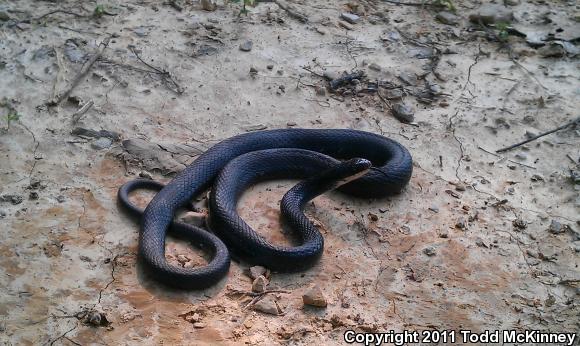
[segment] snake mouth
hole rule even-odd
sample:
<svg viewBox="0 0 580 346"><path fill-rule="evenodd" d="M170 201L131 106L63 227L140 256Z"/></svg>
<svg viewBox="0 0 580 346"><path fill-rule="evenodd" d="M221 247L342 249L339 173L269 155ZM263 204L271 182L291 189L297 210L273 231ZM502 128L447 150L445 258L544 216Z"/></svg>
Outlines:
<svg viewBox="0 0 580 346"><path fill-rule="evenodd" d="M365 175L372 168L372 163L368 160L360 158L355 158L344 162L340 163L336 169L342 177L336 180L336 187L338 187L353 181Z"/></svg>

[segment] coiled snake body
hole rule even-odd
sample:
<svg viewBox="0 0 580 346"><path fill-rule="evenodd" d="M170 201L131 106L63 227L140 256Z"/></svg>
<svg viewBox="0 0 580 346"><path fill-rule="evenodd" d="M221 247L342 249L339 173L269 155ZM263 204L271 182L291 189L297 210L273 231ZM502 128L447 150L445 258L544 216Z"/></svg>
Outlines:
<svg viewBox="0 0 580 346"><path fill-rule="evenodd" d="M203 288L215 284L228 272L230 262L228 248L251 262L279 271L291 271L302 270L315 263L322 253L324 239L302 212L305 203L326 191L336 188L349 195L365 198L378 198L398 193L410 180L412 169L411 155L402 145L386 137L362 131L342 129L283 129L248 133L227 139L210 148L165 186L149 180L134 180L120 187L118 195L122 205L135 215L142 215L139 242L139 256L154 278L166 284L181 288ZM281 247L270 244L247 225L236 212L237 201L247 187L260 181L275 178L308 178L289 191L282 200L282 214L299 236L300 245L293 247ZM182 268L169 265L165 258L165 238L168 228L182 236L209 247L214 257L206 266L196 268ZM209 225L214 235L202 229L172 221L177 209L185 206L197 195L211 188ZM160 190L143 212L129 202L128 193L138 188ZM338 160L352 159L342 163Z"/></svg>

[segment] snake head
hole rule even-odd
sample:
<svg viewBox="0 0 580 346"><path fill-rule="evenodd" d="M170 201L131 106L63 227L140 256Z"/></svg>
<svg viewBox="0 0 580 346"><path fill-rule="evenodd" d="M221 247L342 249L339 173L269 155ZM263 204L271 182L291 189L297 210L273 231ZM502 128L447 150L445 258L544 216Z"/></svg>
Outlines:
<svg viewBox="0 0 580 346"><path fill-rule="evenodd" d="M361 158L354 158L340 163L323 174L326 175L329 180L334 180L335 184L334 189L340 186L355 180L364 175L371 169L372 163L368 160Z"/></svg>

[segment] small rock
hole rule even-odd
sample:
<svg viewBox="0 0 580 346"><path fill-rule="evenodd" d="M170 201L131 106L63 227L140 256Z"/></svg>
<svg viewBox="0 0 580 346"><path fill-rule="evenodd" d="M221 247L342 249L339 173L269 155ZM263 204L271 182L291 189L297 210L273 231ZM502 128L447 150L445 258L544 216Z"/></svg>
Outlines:
<svg viewBox="0 0 580 346"><path fill-rule="evenodd" d="M327 305L327 300L322 291L317 285L315 285L306 292L303 296L303 304L318 307L326 307Z"/></svg>
<svg viewBox="0 0 580 346"><path fill-rule="evenodd" d="M255 280L256 279L260 276L264 276L265 278L269 278L269 270L261 266L254 266L249 268L249 273L251 278Z"/></svg>
<svg viewBox="0 0 580 346"><path fill-rule="evenodd" d="M0 196L0 202L9 202L14 205L17 205L23 202L24 198L22 196L13 194L6 194L8 195L4 195Z"/></svg>
<svg viewBox="0 0 580 346"><path fill-rule="evenodd" d="M297 125L297 123L292 121L288 121L286 125L289 127L293 127Z"/></svg>
<svg viewBox="0 0 580 346"><path fill-rule="evenodd" d="M110 138L106 137L102 137L97 139L91 143L91 147L97 150L101 150L109 148L112 144L112 140Z"/></svg>
<svg viewBox="0 0 580 346"><path fill-rule="evenodd" d="M136 35L140 37L144 37L149 35L149 27L139 26L141 27L134 28L133 31Z"/></svg>
<svg viewBox="0 0 580 346"><path fill-rule="evenodd" d="M395 117L396 118L400 121L406 123L410 123L414 121L414 112L411 106L401 103L397 103L392 106L392 112Z"/></svg>
<svg viewBox="0 0 580 346"><path fill-rule="evenodd" d="M200 3L203 10L208 11L215 11L217 7L217 5L210 0L201 0Z"/></svg>
<svg viewBox="0 0 580 346"><path fill-rule="evenodd" d="M428 209L435 213L438 213L439 212L439 208L438 207L433 205L434 206L429 207Z"/></svg>
<svg viewBox="0 0 580 346"><path fill-rule="evenodd" d="M263 275L260 275L253 281L252 286L252 291L257 293L261 293L265 291L267 287L268 283L268 281Z"/></svg>
<svg viewBox="0 0 580 346"><path fill-rule="evenodd" d="M183 266L188 262L190 262L190 260L187 256L180 254L178 255L177 256L177 261Z"/></svg>
<svg viewBox="0 0 580 346"><path fill-rule="evenodd" d="M96 327L103 326L107 326L111 323L107 320L106 314L96 311L92 311L87 314L85 321L85 323Z"/></svg>
<svg viewBox="0 0 580 346"><path fill-rule="evenodd" d="M540 181L544 181L544 179L542 175L538 174L534 174L531 178L531 181L536 182Z"/></svg>
<svg viewBox="0 0 580 346"><path fill-rule="evenodd" d="M274 66L273 64L269 64L268 66L267 64L267 69L270 70L272 70Z"/></svg>
<svg viewBox="0 0 580 346"><path fill-rule="evenodd" d="M442 238L448 238L448 234L447 230L441 230L439 233L439 237Z"/></svg>
<svg viewBox="0 0 580 346"><path fill-rule="evenodd" d="M559 222L555 220L552 220L550 225L548 229L549 232L553 234L560 234L564 232L565 231L565 227Z"/></svg>
<svg viewBox="0 0 580 346"><path fill-rule="evenodd" d="M454 14L450 12L444 11L437 13L436 18L439 21L444 24L449 25L455 25L459 24L460 20L460 17L459 17Z"/></svg>
<svg viewBox="0 0 580 346"><path fill-rule="evenodd" d="M194 324L193 322L193 327L197 329L201 329L206 327L206 324L202 322L195 322Z"/></svg>
<svg viewBox="0 0 580 346"><path fill-rule="evenodd" d="M403 91L399 89L387 89L385 93L385 98L391 100L397 99L401 99L403 96Z"/></svg>
<svg viewBox="0 0 580 346"><path fill-rule="evenodd" d="M482 239L478 237L479 238L476 238L475 242L477 246L482 247L489 248L489 246L482 240L484 239Z"/></svg>
<svg viewBox="0 0 580 346"><path fill-rule="evenodd" d="M7 21L11 19L11 18L8 14L8 13L4 11L0 11L0 21Z"/></svg>
<svg viewBox="0 0 580 346"><path fill-rule="evenodd" d="M566 52L565 48L561 45L553 43L550 43L538 49L538 54L542 57L547 58L552 57L556 57L556 58L565 56Z"/></svg>
<svg viewBox="0 0 580 346"><path fill-rule="evenodd" d="M250 40L248 40L240 44L239 49L246 52L251 51L253 46L253 42Z"/></svg>
<svg viewBox="0 0 580 346"><path fill-rule="evenodd" d="M322 96L326 96L326 87L322 86L316 86L315 90L317 95Z"/></svg>
<svg viewBox="0 0 580 346"><path fill-rule="evenodd" d="M525 220L518 218L512 222L512 223L515 228L518 229L522 230L527 228L527 223Z"/></svg>
<svg viewBox="0 0 580 346"><path fill-rule="evenodd" d="M64 196L62 195L58 195L56 198L56 199L59 203L63 203L66 200Z"/></svg>
<svg viewBox="0 0 580 346"><path fill-rule="evenodd" d="M250 67L249 71L251 75L252 74L257 74L258 72L258 70L254 67Z"/></svg>
<svg viewBox="0 0 580 346"><path fill-rule="evenodd" d="M338 24L340 26L348 30L352 30L355 28L350 24L348 23L343 21L339 21Z"/></svg>
<svg viewBox="0 0 580 346"><path fill-rule="evenodd" d="M401 72L397 77L408 86L416 86L418 82L418 79L416 75L412 73Z"/></svg>
<svg viewBox="0 0 580 346"><path fill-rule="evenodd" d="M352 13L344 12L345 13L341 13L340 18L346 21L351 24L356 24L360 21L360 17L357 15Z"/></svg>
<svg viewBox="0 0 580 346"><path fill-rule="evenodd" d="M455 185L455 190L458 191L466 191L466 186L464 184L460 183L459 183Z"/></svg>
<svg viewBox="0 0 580 346"><path fill-rule="evenodd" d="M514 20L513 11L509 9L504 6L496 4L485 4L469 16L470 21L478 25L481 21L483 24L506 23L510 23Z"/></svg>
<svg viewBox="0 0 580 346"><path fill-rule="evenodd" d="M432 256L436 255L436 250L432 247L428 247L424 249L423 252L425 254L428 256Z"/></svg>
<svg viewBox="0 0 580 346"><path fill-rule="evenodd" d="M460 217L457 221L455 225L455 227L460 229L465 230L467 228L467 224L464 218L462 217Z"/></svg>
<svg viewBox="0 0 580 346"><path fill-rule="evenodd" d="M265 313L275 315L279 315L281 312L274 298L270 295L266 295L266 296L255 304L254 304L253 308L255 311L259 311Z"/></svg>
<svg viewBox="0 0 580 346"><path fill-rule="evenodd" d="M322 35L325 35L327 32L323 29L318 27L314 30L316 30L316 32Z"/></svg>
<svg viewBox="0 0 580 346"><path fill-rule="evenodd" d="M6 211L5 210L1 210L0 208L0 219L2 219L6 217L7 215Z"/></svg>
<svg viewBox="0 0 580 346"><path fill-rule="evenodd" d="M139 177L146 179L153 180L153 178L152 174L146 171L140 171L138 175L139 175Z"/></svg>
<svg viewBox="0 0 580 346"><path fill-rule="evenodd" d="M507 6L516 6L520 4L520 0L504 0L504 4Z"/></svg>
<svg viewBox="0 0 580 346"><path fill-rule="evenodd" d="M189 211L179 218L180 222L203 228L206 224L205 222L207 215L204 213Z"/></svg>
<svg viewBox="0 0 580 346"><path fill-rule="evenodd" d="M32 200L36 200L40 197L39 196L38 192L34 191L31 191L29 195L29 199Z"/></svg>
<svg viewBox="0 0 580 346"><path fill-rule="evenodd" d="M381 71L381 67L375 63L371 63L368 67L370 69L376 71Z"/></svg>

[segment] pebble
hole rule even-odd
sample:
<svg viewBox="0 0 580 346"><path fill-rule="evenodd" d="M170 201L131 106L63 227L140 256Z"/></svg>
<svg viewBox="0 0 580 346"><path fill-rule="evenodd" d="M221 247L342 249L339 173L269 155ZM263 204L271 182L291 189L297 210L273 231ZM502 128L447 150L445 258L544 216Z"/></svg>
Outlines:
<svg viewBox="0 0 580 346"><path fill-rule="evenodd" d="M564 232L565 231L565 227L559 222L555 220L552 220L550 225L548 229L549 232L553 234L560 234Z"/></svg>
<svg viewBox="0 0 580 346"><path fill-rule="evenodd" d="M397 103L392 106L392 112L396 119L397 118L400 122L410 123L414 121L414 112L411 106L401 103Z"/></svg>
<svg viewBox="0 0 580 346"><path fill-rule="evenodd" d="M250 67L249 71L251 75L252 74L257 74L258 72L258 70L254 67Z"/></svg>
<svg viewBox="0 0 580 346"><path fill-rule="evenodd" d="M63 203L65 201L65 197L62 195L58 195L56 198L56 199L59 203Z"/></svg>
<svg viewBox="0 0 580 346"><path fill-rule="evenodd" d="M348 30L352 30L355 28L350 24L348 23L343 21L339 21L338 24L340 26Z"/></svg>
<svg viewBox="0 0 580 346"><path fill-rule="evenodd" d="M192 211L189 211L179 218L180 222L192 225L198 227L205 227L206 223L205 222L207 216L205 213L201 213Z"/></svg>
<svg viewBox="0 0 580 346"><path fill-rule="evenodd" d="M542 47L537 51L540 56L545 58L552 57L562 57L566 55L566 51L564 47L561 45L553 43L551 43Z"/></svg>
<svg viewBox="0 0 580 346"><path fill-rule="evenodd" d="M252 291L257 293L261 293L265 291L268 285L268 280L262 275L260 275L253 281L252 286Z"/></svg>
<svg viewBox="0 0 580 346"><path fill-rule="evenodd" d="M466 191L466 186L464 184L460 183L459 183L455 186L455 190L458 191Z"/></svg>
<svg viewBox="0 0 580 346"><path fill-rule="evenodd" d="M250 40L248 40L240 44L239 49L246 52L251 51L253 46L253 42Z"/></svg>
<svg viewBox="0 0 580 346"><path fill-rule="evenodd" d="M538 174L534 174L531 178L531 181L536 182L540 181L544 181L544 179L542 175Z"/></svg>
<svg viewBox="0 0 580 346"><path fill-rule="evenodd" d="M381 71L381 67L377 64L376 63L372 63L367 67L370 69L376 71Z"/></svg>
<svg viewBox="0 0 580 346"><path fill-rule="evenodd" d="M470 21L476 24L480 24L480 20L483 24L506 23L510 23L514 20L513 11L501 5L495 4L485 4L469 16Z"/></svg>
<svg viewBox="0 0 580 346"><path fill-rule="evenodd" d="M465 219L462 217L460 217L457 221L455 225L455 227L463 230L467 228L467 225Z"/></svg>
<svg viewBox="0 0 580 346"><path fill-rule="evenodd" d="M216 3L215 5L211 0L200 0L200 3L203 10L208 11L215 11L217 7Z"/></svg>
<svg viewBox="0 0 580 346"><path fill-rule="evenodd" d="M423 250L424 254L426 254L428 256L432 256L436 255L436 252L434 248L432 247L428 247Z"/></svg>
<svg viewBox="0 0 580 346"><path fill-rule="evenodd" d="M306 306L307 305L318 307L326 307L327 305L327 300L325 296L319 286L315 285L315 286L311 287L308 291L304 293L303 297L303 302Z"/></svg>
<svg viewBox="0 0 580 346"><path fill-rule="evenodd" d="M97 150L101 150L109 148L112 144L112 140L110 138L106 137L101 137L92 142L91 145L92 148Z"/></svg>
<svg viewBox="0 0 580 346"><path fill-rule="evenodd" d="M450 12L444 11L437 13L436 18L439 21L444 24L449 25L455 25L459 24L460 20L460 17L459 17L454 14Z"/></svg>
<svg viewBox="0 0 580 346"><path fill-rule="evenodd" d="M435 213L438 213L439 212L439 208L436 206L432 206L428 208L430 210Z"/></svg>
<svg viewBox="0 0 580 346"><path fill-rule="evenodd" d="M356 24L360 21L360 17L357 15L352 13L344 12L345 13L341 13L340 17L344 20L351 24Z"/></svg>
<svg viewBox="0 0 580 346"><path fill-rule="evenodd" d="M316 32L322 35L326 35L327 32L324 29L316 27L318 28L314 29L316 30Z"/></svg>
<svg viewBox="0 0 580 346"><path fill-rule="evenodd" d="M517 153L515 156L515 158L521 161L523 161L527 160L527 155L526 155L523 153Z"/></svg>
<svg viewBox="0 0 580 346"><path fill-rule="evenodd" d="M268 66L267 64L267 69L270 70L272 70L274 66L273 64L269 64Z"/></svg>
<svg viewBox="0 0 580 346"><path fill-rule="evenodd" d="M385 93L385 98L390 99L388 100L401 99L403 96L403 91L400 89L387 89Z"/></svg>
<svg viewBox="0 0 580 346"><path fill-rule="evenodd" d="M448 236L448 231L446 230L441 230L439 234L439 237L442 238L448 238L449 234Z"/></svg>
<svg viewBox="0 0 580 346"><path fill-rule="evenodd" d="M322 86L316 86L315 90L317 95L322 96L326 96L326 87Z"/></svg>
<svg viewBox="0 0 580 346"><path fill-rule="evenodd" d="M146 171L140 171L138 175L139 175L139 177L151 180L153 180L153 178L152 174Z"/></svg>
<svg viewBox="0 0 580 346"><path fill-rule="evenodd" d="M29 199L32 200L36 200L40 197L39 196L38 192L34 191L31 191L29 195Z"/></svg>
<svg viewBox="0 0 580 346"><path fill-rule="evenodd" d="M7 215L6 211L4 210L0 210L0 219L2 219L6 217Z"/></svg>
<svg viewBox="0 0 580 346"><path fill-rule="evenodd" d="M18 205L18 204L22 203L24 198L22 196L13 194L6 194L8 195L4 195L0 196L0 202L9 202L14 205Z"/></svg>
<svg viewBox="0 0 580 346"><path fill-rule="evenodd" d="M268 295L256 303L253 307L254 310L268 314L277 315L279 315L281 311L279 309L277 304L275 300L271 295Z"/></svg>
<svg viewBox="0 0 580 346"><path fill-rule="evenodd" d="M255 280L256 279L260 276L265 276L263 277L268 278L269 276L269 270L261 266L254 266L249 268L249 273L251 278Z"/></svg>
<svg viewBox="0 0 580 346"><path fill-rule="evenodd" d="M521 229L522 230L527 228L527 223L525 220L518 218L512 222L513 226L517 229Z"/></svg>
<svg viewBox="0 0 580 346"><path fill-rule="evenodd" d="M11 19L11 18L8 14L8 13L4 11L0 11L0 21L7 21Z"/></svg>
<svg viewBox="0 0 580 346"><path fill-rule="evenodd" d="M289 127L292 127L297 126L297 123L292 121L288 121L286 125Z"/></svg>

